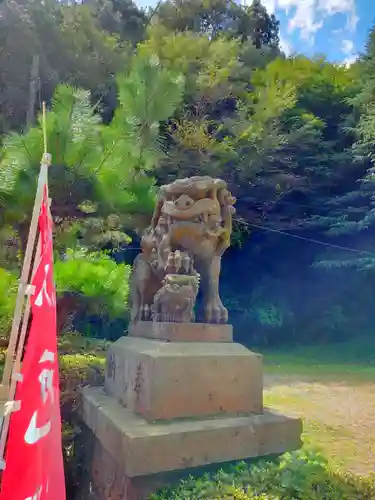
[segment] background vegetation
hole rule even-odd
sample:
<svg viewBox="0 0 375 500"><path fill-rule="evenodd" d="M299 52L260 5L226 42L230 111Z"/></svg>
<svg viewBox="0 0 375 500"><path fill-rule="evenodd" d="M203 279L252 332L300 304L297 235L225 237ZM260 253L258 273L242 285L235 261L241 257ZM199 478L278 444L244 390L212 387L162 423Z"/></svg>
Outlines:
<svg viewBox="0 0 375 500"><path fill-rule="evenodd" d="M50 175L56 233L57 278L60 300L60 328L75 328L100 337L120 335L126 325L126 305L128 268L113 265L131 265L139 246L139 234L148 224L157 185L183 175L208 174L225 178L238 201L232 249L226 253L221 287L238 339L249 344L277 344L339 340L360 334L372 335L375 319L372 305L374 257L373 230L374 211L373 196L375 33L370 32L365 54L349 68L328 62L322 57L310 59L300 55L286 57L279 48L278 21L256 0L246 7L220 0L163 1L156 12L139 10L130 0L95 0L76 2L7 0L0 5L0 130L1 134L0 165L0 266L8 272L17 271L25 244L33 192L41 151L41 127L37 118L42 99L48 101L48 144L54 160ZM87 266L79 266L68 256L76 252L96 253L87 260ZM239 273L245 278L240 291L235 287ZM0 305L3 319L9 305Z"/></svg>
<svg viewBox="0 0 375 500"><path fill-rule="evenodd" d="M140 234L149 222L158 185L183 176L210 174L224 178L237 199L232 248L225 254L221 281L223 298L235 328L236 339L248 345L283 348L266 368L272 375L280 370L296 371L295 357L284 357L290 346L348 341L352 369L373 381L374 359L368 348L374 343L375 313L373 308L375 257L374 232L375 210L375 29L370 32L364 54L350 67L330 63L322 57L312 59L296 54L287 57L279 48L278 21L256 0L246 7L224 0L164 0L155 12L139 10L131 0L85 0L78 2L51 0L7 0L0 3L0 337L7 337L13 311L18 275L23 256L42 149L42 130L39 116L42 101L48 102L48 147L53 159L49 177L55 236L55 269L58 297L58 325L61 336L63 415L66 423L65 446L68 485L72 490L79 482L76 389L80 383L101 383L106 341L96 344L90 337L114 340L126 330L128 318L128 283L132 263L139 250ZM218 498L253 498L296 498L321 498L335 489L338 498L375 498L367 483L361 489L353 480L333 477L319 457L295 455L275 464L264 464L253 475L247 490L242 479L250 472L240 467L233 484L231 473L204 479L201 485ZM300 373L332 372L332 359L321 361L322 348L317 354L300 359ZM195 486L187 482L169 498L181 498ZM270 402L282 408L285 401L271 394ZM353 362L360 335L364 349ZM273 476L269 490L262 490L263 479ZM300 483L295 481L295 466L301 472ZM312 470L316 471L316 483L311 483ZM70 336L71 331L79 331L82 337Z"/></svg>

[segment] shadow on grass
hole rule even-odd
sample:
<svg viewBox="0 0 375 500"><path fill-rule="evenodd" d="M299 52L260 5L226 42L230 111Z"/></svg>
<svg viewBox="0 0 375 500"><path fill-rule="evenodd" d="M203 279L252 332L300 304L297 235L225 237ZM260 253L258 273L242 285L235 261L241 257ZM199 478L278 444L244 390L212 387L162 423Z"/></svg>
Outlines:
<svg viewBox="0 0 375 500"><path fill-rule="evenodd" d="M265 373L270 375L284 377L292 377L299 376L303 379L345 382L349 384L358 383L375 383L375 340L359 339L353 341L334 344L295 347L270 350L265 349L260 351L264 358Z"/></svg>

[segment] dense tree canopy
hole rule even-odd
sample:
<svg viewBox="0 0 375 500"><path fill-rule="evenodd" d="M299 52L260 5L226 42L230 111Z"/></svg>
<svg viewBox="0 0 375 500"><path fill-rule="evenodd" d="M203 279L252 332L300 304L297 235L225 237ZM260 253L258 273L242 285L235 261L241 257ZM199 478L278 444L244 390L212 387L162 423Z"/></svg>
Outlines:
<svg viewBox="0 0 375 500"><path fill-rule="evenodd" d="M208 35L212 40L223 34L227 38L238 38L242 41L249 40L259 49L264 45L272 45L277 47L279 41L278 34L278 28L279 24L274 15L270 15L259 0L254 0L251 6L244 6L233 1L221 0L192 0L187 2L183 0L168 0L160 5L153 21L157 25L162 25L172 32L181 32L188 31Z"/></svg>
<svg viewBox="0 0 375 500"><path fill-rule="evenodd" d="M279 23L258 0L247 6L224 0L166 0L154 11L142 11L130 0L86 0L82 2L7 0L0 4L0 215L0 266L11 271L16 270L25 243L36 174L42 150L42 131L37 116L43 100L48 102L48 145L53 157L50 180L55 222L57 259L68 266L74 252L106 251L118 262L132 262L139 245L139 232L148 224L157 185L182 176L204 174L224 177L238 200L232 249L226 254L223 275L223 292L241 340L268 342L294 340L302 335L305 341L351 335L359 325L356 310L361 310L360 328L369 333L374 326L371 299L375 250L374 246L375 74L375 29L370 33L365 53L352 67L333 64L321 57L311 59L301 55L285 56L279 46ZM239 272L245 278L241 293L236 287ZM108 257L103 258L103 266L109 270ZM91 262L101 262L96 252Z"/></svg>

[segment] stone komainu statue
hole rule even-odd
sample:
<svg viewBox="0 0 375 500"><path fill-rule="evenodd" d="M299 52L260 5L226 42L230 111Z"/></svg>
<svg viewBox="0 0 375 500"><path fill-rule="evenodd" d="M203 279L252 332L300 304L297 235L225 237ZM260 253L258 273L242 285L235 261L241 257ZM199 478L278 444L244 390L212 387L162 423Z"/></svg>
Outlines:
<svg viewBox="0 0 375 500"><path fill-rule="evenodd" d="M204 303L205 321L209 323L226 323L228 318L228 313L219 296L219 279L222 255L230 244L235 199L227 189L226 183L222 180L204 176L181 179L161 187L150 227L144 232L141 242L142 252L134 262L131 287L131 322L142 320L185 322L194 321L194 307L199 287L201 285Z"/></svg>

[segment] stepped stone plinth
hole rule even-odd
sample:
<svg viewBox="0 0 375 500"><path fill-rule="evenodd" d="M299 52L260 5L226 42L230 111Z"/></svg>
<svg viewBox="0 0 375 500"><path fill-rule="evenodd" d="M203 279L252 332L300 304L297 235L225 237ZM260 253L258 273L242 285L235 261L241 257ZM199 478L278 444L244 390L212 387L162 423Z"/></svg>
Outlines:
<svg viewBox="0 0 375 500"><path fill-rule="evenodd" d="M233 341L232 327L226 324L228 314L220 299L218 289L221 255L229 244L233 200L222 181L204 177L180 180L162 189L151 226L142 239L143 252L138 256L133 269L131 323L127 337L120 338L109 348L106 362L105 385L101 388L84 388L82 396L82 417L89 430L86 461L90 471L90 486L80 499L110 500L145 500L150 493L206 466L218 466L229 462L282 453L299 447L302 429L301 420L279 414L263 407L262 357ZM195 323L194 308L202 275L204 323Z"/></svg>
<svg viewBox="0 0 375 500"><path fill-rule="evenodd" d="M109 348L104 388L84 388L83 393L83 419L93 433L94 449L90 464L92 486L99 500L145 500L148 494L179 477L179 473L199 467L280 453L298 448L302 429L300 420L282 415L263 408L262 395L262 357L235 343L211 342L171 342L135 337L122 337Z"/></svg>

